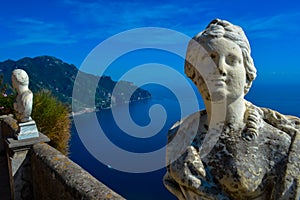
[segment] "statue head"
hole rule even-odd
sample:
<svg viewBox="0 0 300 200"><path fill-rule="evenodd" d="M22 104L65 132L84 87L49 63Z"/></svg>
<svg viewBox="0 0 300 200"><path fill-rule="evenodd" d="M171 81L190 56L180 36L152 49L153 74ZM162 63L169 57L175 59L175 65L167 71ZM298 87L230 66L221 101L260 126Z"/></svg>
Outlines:
<svg viewBox="0 0 300 200"><path fill-rule="evenodd" d="M244 94L247 94L252 84L252 82L256 76L256 69L252 58L250 54L251 50L248 40L243 30L238 26L234 25L227 21L218 19L214 19L216 20L211 21L204 31L200 32L192 40L205 47L206 42L215 38L223 38L230 41L234 42L241 49L246 76L246 85L244 89ZM195 67L190 63L188 59L186 59L185 67L185 71L188 76L193 80L195 76L197 70L191 68ZM187 58L190 57L188 48L187 54ZM197 78L203 79L199 73ZM190 53L195 53L194 51Z"/></svg>
<svg viewBox="0 0 300 200"><path fill-rule="evenodd" d="M29 83L29 78L27 74L24 70L20 69L15 69L12 73L12 83L14 88L18 90L19 86L28 87Z"/></svg>

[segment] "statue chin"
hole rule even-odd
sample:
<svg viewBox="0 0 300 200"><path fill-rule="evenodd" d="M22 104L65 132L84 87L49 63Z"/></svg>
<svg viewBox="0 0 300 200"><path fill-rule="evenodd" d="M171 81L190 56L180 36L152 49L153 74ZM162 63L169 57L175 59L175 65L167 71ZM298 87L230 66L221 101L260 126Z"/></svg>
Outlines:
<svg viewBox="0 0 300 200"><path fill-rule="evenodd" d="M221 91L215 91L211 93L211 101L214 102L220 102L225 100L226 98L226 94L224 89L218 89Z"/></svg>

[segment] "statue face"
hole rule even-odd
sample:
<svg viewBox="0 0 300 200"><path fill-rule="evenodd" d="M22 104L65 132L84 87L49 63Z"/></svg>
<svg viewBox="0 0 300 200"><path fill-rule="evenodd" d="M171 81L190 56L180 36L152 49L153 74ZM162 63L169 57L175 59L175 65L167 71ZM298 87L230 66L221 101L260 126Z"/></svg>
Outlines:
<svg viewBox="0 0 300 200"><path fill-rule="evenodd" d="M201 44L207 52L200 56L201 61L205 64L205 59L212 59L215 64L214 66L210 65L198 65L200 72L205 71L210 71L203 74L210 93L211 99L212 101L216 100L220 100L224 98L233 100L245 95L244 94L244 88L246 84L246 72L244 67L243 60L242 52L239 46L233 42L222 37L220 38L216 38L210 39ZM207 67L214 68L209 70L200 68L204 67L203 68Z"/></svg>
<svg viewBox="0 0 300 200"><path fill-rule="evenodd" d="M18 84L14 76L12 76L12 85L14 89L17 89L18 88Z"/></svg>

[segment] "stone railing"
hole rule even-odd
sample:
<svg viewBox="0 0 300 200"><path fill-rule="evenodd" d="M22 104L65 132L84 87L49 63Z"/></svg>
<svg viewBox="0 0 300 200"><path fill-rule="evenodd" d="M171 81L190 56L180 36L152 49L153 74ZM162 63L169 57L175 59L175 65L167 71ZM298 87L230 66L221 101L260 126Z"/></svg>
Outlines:
<svg viewBox="0 0 300 200"><path fill-rule="evenodd" d="M0 195L1 199L18 199L57 200L64 199L73 200L77 199L92 200L104 200L108 199L113 200L125 199L103 184L71 160L44 142L50 141L47 137L39 132L39 137L20 140L14 138L17 128L15 120L9 117L7 117L0 120L1 125L0 129Z"/></svg>

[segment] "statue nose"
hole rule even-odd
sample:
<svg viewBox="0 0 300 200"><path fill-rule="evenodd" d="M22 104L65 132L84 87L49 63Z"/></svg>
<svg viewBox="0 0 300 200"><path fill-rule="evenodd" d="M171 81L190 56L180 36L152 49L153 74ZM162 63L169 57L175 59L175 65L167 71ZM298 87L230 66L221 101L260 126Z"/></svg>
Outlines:
<svg viewBox="0 0 300 200"><path fill-rule="evenodd" d="M226 76L227 74L226 67L226 63L224 58L223 60L222 56L218 61L217 63L217 67L218 71L219 72L221 76Z"/></svg>

